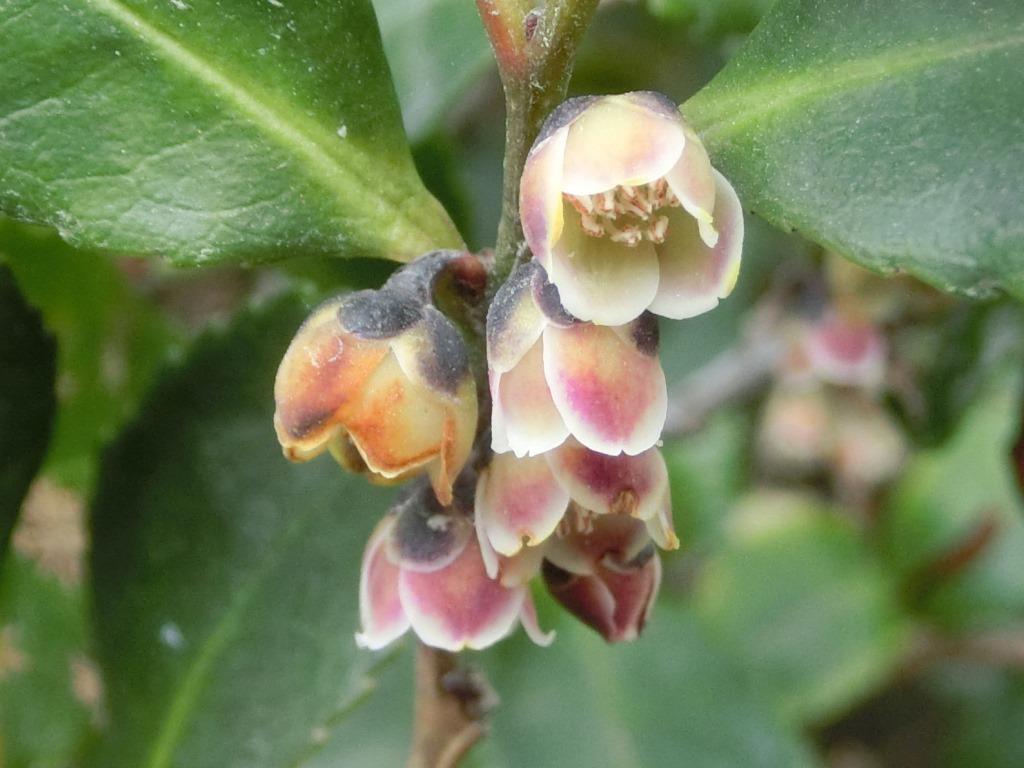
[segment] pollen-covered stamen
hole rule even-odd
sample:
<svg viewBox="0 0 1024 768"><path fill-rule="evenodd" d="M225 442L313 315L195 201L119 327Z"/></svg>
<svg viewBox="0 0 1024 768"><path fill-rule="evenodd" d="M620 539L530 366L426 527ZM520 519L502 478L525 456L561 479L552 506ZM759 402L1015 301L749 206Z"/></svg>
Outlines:
<svg viewBox="0 0 1024 768"><path fill-rule="evenodd" d="M620 185L611 190L589 195L564 195L565 199L580 215L581 227L586 234L593 237L606 237L634 248L645 238L654 243L663 243L667 235L669 223L668 217L659 213L662 209L681 206L665 179L661 178L643 186Z"/></svg>

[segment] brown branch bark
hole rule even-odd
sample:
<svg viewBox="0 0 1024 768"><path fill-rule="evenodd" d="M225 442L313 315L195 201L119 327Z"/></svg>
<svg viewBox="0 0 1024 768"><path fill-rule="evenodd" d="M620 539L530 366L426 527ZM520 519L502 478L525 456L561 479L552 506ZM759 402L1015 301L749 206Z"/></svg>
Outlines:
<svg viewBox="0 0 1024 768"><path fill-rule="evenodd" d="M411 753L407 768L454 768L487 730L486 714L497 704L497 698L493 690L479 671L460 665L456 655L421 644L417 645L416 656L414 726Z"/></svg>

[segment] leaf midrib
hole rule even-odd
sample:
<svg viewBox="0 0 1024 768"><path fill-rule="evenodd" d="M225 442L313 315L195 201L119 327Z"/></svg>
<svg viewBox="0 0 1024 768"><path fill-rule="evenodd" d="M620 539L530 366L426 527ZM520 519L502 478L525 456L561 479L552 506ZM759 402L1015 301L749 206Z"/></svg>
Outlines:
<svg viewBox="0 0 1024 768"><path fill-rule="evenodd" d="M682 106L683 112L693 119L705 141L711 144L739 131L749 124L771 113L785 112L819 95L833 95L882 82L886 79L961 58L988 54L998 50L1024 44L1024 33L1002 38L985 37L971 39L966 46L963 40L938 42L912 50L900 52L889 51L867 58L855 59L830 67L828 77L823 77L822 72L810 69L798 75L778 78L751 88L735 90L725 95L714 94L714 83ZM709 103L709 109L702 114L701 105ZM950 48L955 43L961 43L960 47Z"/></svg>
<svg viewBox="0 0 1024 768"><path fill-rule="evenodd" d="M343 209L352 209L354 201L370 201L377 199L384 201L397 219L405 220L410 228L421 233L427 241L433 241L432 234L422 228L421 223L409 217L407 207L385 195L381 185L357 172L358 158L348 158L348 166L340 163L333 153L347 154L346 147L321 130L311 131L308 126L298 127L281 115L269 104L253 95L250 88L244 87L201 56L144 19L118 0L85 0L86 4L114 20L148 47L180 67L191 76L220 93L265 134L303 159L311 175L318 178L341 204ZM352 188L358 188L358 194L352 194ZM372 210L373 204L364 206Z"/></svg>

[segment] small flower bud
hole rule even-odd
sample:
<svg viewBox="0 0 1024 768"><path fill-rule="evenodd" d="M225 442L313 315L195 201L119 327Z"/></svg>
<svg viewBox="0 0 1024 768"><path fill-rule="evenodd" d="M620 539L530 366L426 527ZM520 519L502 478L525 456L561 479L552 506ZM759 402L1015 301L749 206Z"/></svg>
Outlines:
<svg viewBox="0 0 1024 768"><path fill-rule="evenodd" d="M646 313L626 325L610 327L581 322L567 313L559 302L557 289L547 281L543 268L534 261L522 266L498 292L488 314L487 329L489 374L492 399L492 448L499 453L511 450L518 456L536 456L560 445L571 435L589 449L611 455L641 453L655 444L664 424L667 402L665 378L657 356L658 338L656 318Z"/></svg>
<svg viewBox="0 0 1024 768"><path fill-rule="evenodd" d="M574 507L565 530L548 548L542 572L549 591L558 602L610 642L628 641L638 638L647 620L661 581L660 559L643 523L625 515L588 516Z"/></svg>
<svg viewBox="0 0 1024 768"><path fill-rule="evenodd" d="M709 311L733 290L738 274L743 238L743 212L731 184L712 166L700 139L666 96L650 92L635 92L619 95L570 99L553 112L545 123L526 160L520 188L520 202L525 240L558 289L565 307L578 318L604 325L622 325L648 311L679 320Z"/></svg>
<svg viewBox="0 0 1024 768"><path fill-rule="evenodd" d="M541 633L526 582L533 572L520 571L514 577L493 579L487 574L466 504L465 493L457 491L454 506L442 507L425 484L417 484L380 523L369 541L363 560L360 587L360 612L362 628L355 638L359 646L379 650L411 628L425 644L450 651L485 648L506 636L519 621L538 644L547 645L554 637Z"/></svg>
<svg viewBox="0 0 1024 768"><path fill-rule="evenodd" d="M278 370L275 386L275 429L286 456L293 461L307 461L328 449L345 468L367 471L371 477L386 481L399 480L423 471L428 472L439 499L450 502L452 482L467 460L476 428L477 410L476 392L463 339L445 316L411 291L387 285L379 291L363 291L326 301L311 314L293 339Z"/></svg>

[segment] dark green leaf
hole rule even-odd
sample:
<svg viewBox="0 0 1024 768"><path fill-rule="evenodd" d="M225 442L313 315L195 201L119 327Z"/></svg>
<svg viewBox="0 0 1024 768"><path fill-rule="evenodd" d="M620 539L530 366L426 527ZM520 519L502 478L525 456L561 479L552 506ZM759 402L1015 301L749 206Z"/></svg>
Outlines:
<svg viewBox="0 0 1024 768"><path fill-rule="evenodd" d="M94 252L73 250L50 231L18 225L0 218L0 260L7 262L26 296L39 308L48 329L58 341L58 391L59 409L44 471L63 484L87 490L94 479L98 450L133 411L175 338L157 314L129 289L123 274L110 260Z"/></svg>
<svg viewBox="0 0 1024 768"><path fill-rule="evenodd" d="M86 612L81 588L65 586L39 571L32 561L13 554L0 569L0 763L11 768L48 768L69 765L89 731L90 719L97 714L101 692L98 672L87 654Z"/></svg>
<svg viewBox="0 0 1024 768"><path fill-rule="evenodd" d="M393 75L407 133L414 142L424 138L451 106L456 97L484 72L491 60L491 50L475 5L465 0L374 0L385 51Z"/></svg>
<svg viewBox="0 0 1024 768"><path fill-rule="evenodd" d="M272 429L274 373L287 345L307 310L290 300L256 314L244 314L227 333L198 342L184 365L158 383L136 422L112 448L104 464L93 512L92 574L100 661L106 675L111 726L96 763L104 767L161 768L165 766L275 768L293 765L329 734L329 726L362 690L363 661L354 644L359 563L363 545L391 495L344 473L327 456L306 465L290 465L281 455Z"/></svg>
<svg viewBox="0 0 1024 768"><path fill-rule="evenodd" d="M799 496L752 496L729 520L731 540L708 564L695 594L696 608L729 653L748 668L752 681L786 718L806 724L835 714L882 683L901 653L905 652L909 629L898 613L895 588L851 525Z"/></svg>
<svg viewBox="0 0 1024 768"><path fill-rule="evenodd" d="M175 0L13 0L0 9L0 181L0 209L19 218L55 225L72 243L133 252L160 253L182 263L274 259L297 255L381 256L404 261L434 247L460 244L450 221L415 175L369 0L278 2Z"/></svg>
<svg viewBox="0 0 1024 768"><path fill-rule="evenodd" d="M702 134L716 164L732 180L745 206L782 228L792 228L858 262L879 270L905 270L943 289L979 294L999 288L1024 297L1024 199L1019 192L1024 170L1024 92L1019 83L1024 66L1024 17L1018 0L918 0L851 2L844 0L779 0L736 57L711 84L682 107Z"/></svg>
<svg viewBox="0 0 1024 768"><path fill-rule="evenodd" d="M56 373L56 352L53 340L45 333L38 313L26 304L9 269L0 264L0 364L0 563L3 562L10 534L25 494L42 461L48 443L55 406L54 382Z"/></svg>

